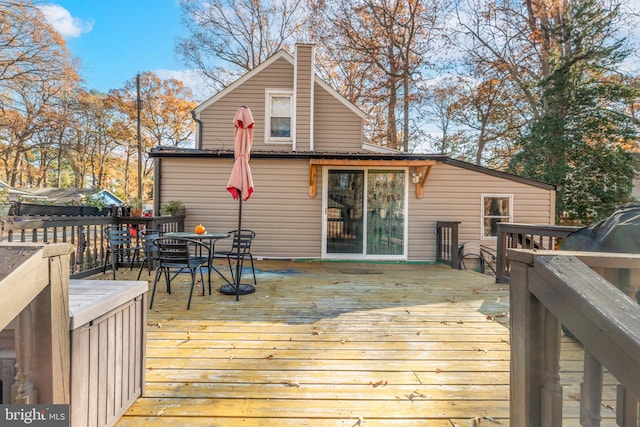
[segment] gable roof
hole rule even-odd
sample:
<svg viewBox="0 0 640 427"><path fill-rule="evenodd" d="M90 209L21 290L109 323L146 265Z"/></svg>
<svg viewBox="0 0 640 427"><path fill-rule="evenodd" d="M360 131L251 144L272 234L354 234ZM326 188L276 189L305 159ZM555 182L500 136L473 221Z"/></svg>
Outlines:
<svg viewBox="0 0 640 427"><path fill-rule="evenodd" d="M199 118L200 113L236 89L280 59L284 59L293 66L295 65L295 58L290 54L284 50L280 50L274 54L256 67L241 77L195 108L192 112ZM360 109L340 94L328 84L321 79L314 72L314 82L320 86L332 96L362 119L366 119L366 114Z"/></svg>

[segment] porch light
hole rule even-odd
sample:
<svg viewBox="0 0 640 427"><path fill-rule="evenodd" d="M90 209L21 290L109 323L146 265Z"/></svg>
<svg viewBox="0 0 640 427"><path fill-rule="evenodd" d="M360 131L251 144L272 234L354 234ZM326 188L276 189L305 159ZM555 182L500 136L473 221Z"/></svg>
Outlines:
<svg viewBox="0 0 640 427"><path fill-rule="evenodd" d="M414 184L418 184L421 180L422 176L422 174L415 172L413 173L412 174L412 181Z"/></svg>

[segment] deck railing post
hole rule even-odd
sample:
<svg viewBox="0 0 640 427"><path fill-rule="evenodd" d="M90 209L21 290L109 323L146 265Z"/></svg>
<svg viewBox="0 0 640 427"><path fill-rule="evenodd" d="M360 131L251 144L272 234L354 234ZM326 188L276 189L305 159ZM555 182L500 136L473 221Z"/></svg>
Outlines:
<svg viewBox="0 0 640 427"><path fill-rule="evenodd" d="M544 332L544 385L541 391L541 408L542 426L546 426L550 427L562 425L562 388L559 375L560 365L561 325L557 318L549 310L545 309Z"/></svg>
<svg viewBox="0 0 640 427"><path fill-rule="evenodd" d="M497 226L496 258L496 283L508 283L507 270L507 234L502 225L502 223L498 223Z"/></svg>
<svg viewBox="0 0 640 427"><path fill-rule="evenodd" d="M620 384L618 384L616 390L617 394L616 401L616 421L618 426L623 427L638 427L640 420L639 400L633 396Z"/></svg>
<svg viewBox="0 0 640 427"><path fill-rule="evenodd" d="M517 261L511 260L510 311L510 319L511 323L510 336L511 355L510 364L510 424L515 426L528 427L541 426L541 391L544 385L544 336L546 308L533 296L529 290L530 281L536 279L533 270L532 262Z"/></svg>
<svg viewBox="0 0 640 427"><path fill-rule="evenodd" d="M15 382L12 387L12 403L17 404L35 404L39 403L38 396L38 391L33 382L33 363L34 341L33 337L34 333L33 318L30 304L16 317L16 334L15 338L16 360L15 366L16 370Z"/></svg>
<svg viewBox="0 0 640 427"><path fill-rule="evenodd" d="M603 369L601 364L591 353L588 348L585 348L584 365L584 379L581 385L580 414L580 421L582 426L587 427L596 427L600 426L601 416L600 410L602 399Z"/></svg>

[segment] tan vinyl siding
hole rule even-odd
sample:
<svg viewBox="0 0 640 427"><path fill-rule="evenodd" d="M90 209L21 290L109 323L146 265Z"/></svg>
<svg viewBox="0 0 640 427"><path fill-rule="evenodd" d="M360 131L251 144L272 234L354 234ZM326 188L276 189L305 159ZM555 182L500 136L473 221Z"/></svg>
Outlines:
<svg viewBox="0 0 640 427"><path fill-rule="evenodd" d="M253 146L252 150L276 150L290 151L292 144L265 144L264 136L265 128L265 88L293 90L293 66L284 59L280 59L267 68L215 103L201 113L200 119L203 123L202 136L202 149L232 149L234 128L232 121L236 110L242 105L250 106L255 123Z"/></svg>
<svg viewBox="0 0 640 427"><path fill-rule="evenodd" d="M280 59L201 112L200 119L203 123L202 134L202 149L231 149L233 145L233 128L232 119L238 107L245 105L250 106L255 122L253 150L258 151L262 150L271 151L276 150L291 151L291 143L281 144L265 143L265 89L278 89L293 90L294 68L286 59ZM313 130L314 152L367 152L361 148L363 139L363 120L351 110L318 84L314 83L314 104L312 108L305 96L300 96L297 102L299 107L314 111ZM309 151L310 118L296 115L297 133L301 134L296 147L297 151Z"/></svg>
<svg viewBox="0 0 640 427"><path fill-rule="evenodd" d="M433 169L424 188L424 197L420 199L415 198L415 185L410 183L409 210L409 260L435 260L435 221L460 221L459 230L460 243L471 241L477 241L483 245L495 248L495 240L481 240L481 194L513 194L513 221L518 223L541 224L550 224L553 219L550 214L553 210L553 191L478 172L445 164L438 164Z"/></svg>
<svg viewBox="0 0 640 427"><path fill-rule="evenodd" d="M254 256L278 258L315 258L321 255L321 197L309 198L309 162L301 160L271 160L255 159L250 162L256 190L249 200L243 203L242 225L257 232L252 252ZM233 199L226 189L226 185L232 165L232 159L163 159L161 168L162 182L162 201L180 199L186 204L186 227L188 231L201 222L209 230L223 231L237 228L238 210L238 201Z"/></svg>
<svg viewBox="0 0 640 427"><path fill-rule="evenodd" d="M316 84L315 87L315 104L314 108L315 114L314 122L315 152L366 152L362 149L363 133L363 121L348 108L333 96L326 92L323 88Z"/></svg>
<svg viewBox="0 0 640 427"><path fill-rule="evenodd" d="M408 219L408 261L435 261L435 221L460 221L460 242L477 241L486 246L495 247L495 240L481 240L481 194L513 194L513 222L536 224L548 224L552 222L553 201L554 195L552 191L479 172L445 164L439 164L434 167L424 188L424 197L418 200L415 195L415 184L409 182ZM253 229L257 234L253 252L255 256L269 258L319 258L322 252L322 186L321 167L318 170L316 198L309 197L309 160L293 160L251 159L251 166L256 190L249 200L243 203L243 227ZM161 167L161 202L177 199L184 201L187 211L185 228L190 229L201 222L210 230L231 230L237 228L238 204L225 189L232 165L232 159L194 159L164 158Z"/></svg>

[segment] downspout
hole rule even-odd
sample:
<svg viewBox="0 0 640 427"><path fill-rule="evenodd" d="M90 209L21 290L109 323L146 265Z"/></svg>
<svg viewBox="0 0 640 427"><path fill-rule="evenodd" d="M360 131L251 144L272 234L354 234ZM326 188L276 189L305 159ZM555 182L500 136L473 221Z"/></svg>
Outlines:
<svg viewBox="0 0 640 427"><path fill-rule="evenodd" d="M191 113L193 119L196 123L197 124L196 135L196 141L195 148L200 149L202 149L202 131L203 125L202 121L198 118L196 113L195 110L192 110Z"/></svg>
<svg viewBox="0 0 640 427"><path fill-rule="evenodd" d="M153 215L157 216L161 214L161 206L162 208L161 199L161 158L154 158L154 171L153 196Z"/></svg>

